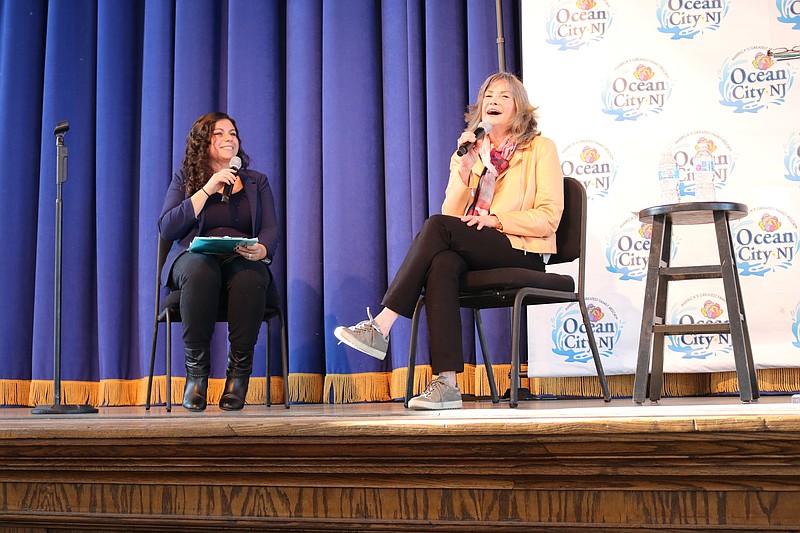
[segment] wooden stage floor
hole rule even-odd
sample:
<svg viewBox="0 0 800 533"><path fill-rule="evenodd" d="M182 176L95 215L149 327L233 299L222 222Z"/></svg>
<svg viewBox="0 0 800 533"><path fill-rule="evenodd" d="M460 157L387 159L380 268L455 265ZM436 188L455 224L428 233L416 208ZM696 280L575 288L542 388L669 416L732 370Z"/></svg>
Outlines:
<svg viewBox="0 0 800 533"><path fill-rule="evenodd" d="M213 406L203 413L189 413L178 406L170 414L162 407L113 407L82 415L32 415L30 408L0 408L0 531L525 531L785 531L800 531L800 404L792 404L789 396L763 396L758 403L742 404L737 397L666 398L657 404L635 405L630 399L522 401L517 409L484 401L465 402L462 411L408 412L400 402L339 405L249 406L232 414Z"/></svg>

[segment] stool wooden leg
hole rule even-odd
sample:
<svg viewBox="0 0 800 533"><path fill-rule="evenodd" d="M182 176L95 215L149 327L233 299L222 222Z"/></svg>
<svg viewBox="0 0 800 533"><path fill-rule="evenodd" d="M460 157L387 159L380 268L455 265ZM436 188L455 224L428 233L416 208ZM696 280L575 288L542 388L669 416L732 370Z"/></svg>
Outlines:
<svg viewBox="0 0 800 533"><path fill-rule="evenodd" d="M653 217L653 224L643 307L637 363L634 385L633 400L639 404L643 403L648 391L647 380L650 370L650 363L653 340L653 325L657 310L656 305L659 288L662 283L659 275L659 271L663 255L666 231L666 218L663 214Z"/></svg>
<svg viewBox="0 0 800 533"><path fill-rule="evenodd" d="M759 395L754 363L752 356L738 277L727 212L721 211L714 211L715 226L722 276L729 319L731 337L741 401L748 402L758 399Z"/></svg>

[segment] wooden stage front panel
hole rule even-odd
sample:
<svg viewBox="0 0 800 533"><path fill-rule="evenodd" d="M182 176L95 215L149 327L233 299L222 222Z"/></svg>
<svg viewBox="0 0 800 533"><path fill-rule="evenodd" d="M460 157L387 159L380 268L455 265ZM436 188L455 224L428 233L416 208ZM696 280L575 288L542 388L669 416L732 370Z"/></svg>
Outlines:
<svg viewBox="0 0 800 533"><path fill-rule="evenodd" d="M468 402L462 411L412 413L398 403L342 405L247 406L242 412L226 413L213 406L204 413L190 413L179 407L170 414L162 408L101 408L98 415L31 416L30 409L0 408L0 531L220 531L337 531L800 531L800 406L783 397L763 397L757 404L742 404L736 399L666 398L657 405L635 406L630 400L522 402L517 410L504 403Z"/></svg>

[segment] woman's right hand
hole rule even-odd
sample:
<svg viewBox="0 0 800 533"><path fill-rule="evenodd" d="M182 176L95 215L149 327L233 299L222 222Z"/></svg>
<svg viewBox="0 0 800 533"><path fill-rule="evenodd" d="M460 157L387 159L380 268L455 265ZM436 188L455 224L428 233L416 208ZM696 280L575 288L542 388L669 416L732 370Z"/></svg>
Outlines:
<svg viewBox="0 0 800 533"><path fill-rule="evenodd" d="M471 142L475 144L459 159L459 174L465 186L469 186L469 179L471 170L480 157L479 151L483 138L476 141L476 137L474 131L464 131L460 136L457 142L457 146L461 146L462 144Z"/></svg>
<svg viewBox="0 0 800 533"><path fill-rule="evenodd" d="M222 189L227 184L233 185L236 180L236 176L235 171L229 168L225 168L214 173L209 179L203 187L210 195Z"/></svg>

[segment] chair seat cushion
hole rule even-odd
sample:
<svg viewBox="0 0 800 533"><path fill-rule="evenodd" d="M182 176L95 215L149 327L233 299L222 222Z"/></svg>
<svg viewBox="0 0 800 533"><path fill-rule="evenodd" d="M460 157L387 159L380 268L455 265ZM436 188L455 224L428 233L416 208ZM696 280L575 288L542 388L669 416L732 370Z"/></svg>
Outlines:
<svg viewBox="0 0 800 533"><path fill-rule="evenodd" d="M552 290L571 292L575 291L575 283L572 276L554 273L549 273L523 268L499 268L486 270L470 271L461 278L461 291L470 292L499 289L515 289L525 287L533 287Z"/></svg>

